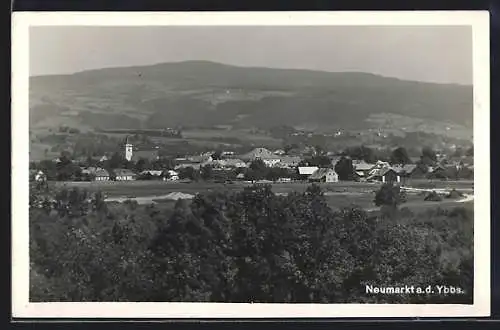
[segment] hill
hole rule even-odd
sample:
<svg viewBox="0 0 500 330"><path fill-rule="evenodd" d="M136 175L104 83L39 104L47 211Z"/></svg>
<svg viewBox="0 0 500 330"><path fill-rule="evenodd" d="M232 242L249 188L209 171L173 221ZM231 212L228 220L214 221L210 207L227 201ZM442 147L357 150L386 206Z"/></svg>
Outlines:
<svg viewBox="0 0 500 330"><path fill-rule="evenodd" d="M32 129L52 128L64 125L85 129L140 128L160 128L180 126L200 126L229 125L239 128L254 127L264 129L282 125L316 129L362 129L381 124L371 119L376 114L391 114L433 123L439 122L456 124L468 128L472 128L472 86L438 84L407 81L379 76L373 74L348 72L338 73L303 70L239 67L204 61L188 61L136 67L114 68L86 71L68 75L40 76L30 78L30 124Z"/></svg>

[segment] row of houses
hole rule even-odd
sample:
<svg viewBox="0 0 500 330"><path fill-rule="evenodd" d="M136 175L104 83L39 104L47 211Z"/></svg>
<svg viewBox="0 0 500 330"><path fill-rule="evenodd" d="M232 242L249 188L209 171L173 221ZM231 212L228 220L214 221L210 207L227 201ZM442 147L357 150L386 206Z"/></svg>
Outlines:
<svg viewBox="0 0 500 330"><path fill-rule="evenodd" d="M254 160L262 160L266 166L270 167L289 168L294 168L298 166L302 159L298 156L290 156L284 155L284 151L279 150L272 152L264 148L256 148L250 152L242 155L237 155L227 153L223 153L224 158L220 159L215 159L209 154L197 156L191 156L183 158L175 158L176 168L177 169L188 167L192 167L195 169L199 169L204 166L208 165L218 169L241 168L247 168Z"/></svg>
<svg viewBox="0 0 500 330"><path fill-rule="evenodd" d="M105 169L98 167L90 167L86 168L83 168L81 173L84 180L101 181L108 181L112 180L117 181L130 181L135 180L140 177L148 176L153 177L160 178L164 180L170 180L174 181L179 180L179 173L173 170L161 171L163 170L145 170L139 173L136 173L128 169L114 169L111 173Z"/></svg>
<svg viewBox="0 0 500 330"><path fill-rule="evenodd" d="M435 178L448 178L453 177L453 173L464 170L473 175L473 165L466 165L459 163L449 164L445 165L439 164L435 166L430 166L424 168L415 164L395 165L390 165L389 163L380 161L374 164L370 164L362 161L354 161L353 165L355 172L356 178L361 181L399 182L400 182L404 179Z"/></svg>

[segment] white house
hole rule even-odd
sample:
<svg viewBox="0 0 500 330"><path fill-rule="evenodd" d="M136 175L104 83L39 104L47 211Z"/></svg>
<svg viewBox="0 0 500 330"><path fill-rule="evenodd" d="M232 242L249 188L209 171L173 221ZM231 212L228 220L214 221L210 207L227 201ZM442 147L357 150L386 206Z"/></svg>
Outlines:
<svg viewBox="0 0 500 330"><path fill-rule="evenodd" d="M265 159L262 159L262 160L266 165L266 166L270 167L274 167L281 162L281 159L279 158L269 158Z"/></svg>
<svg viewBox="0 0 500 330"><path fill-rule="evenodd" d="M89 168L82 169L82 175L87 177L88 180L101 181L108 181L110 180L110 176L108 171L102 168L98 167L87 167Z"/></svg>
<svg viewBox="0 0 500 330"><path fill-rule="evenodd" d="M299 165L301 158L297 156L283 156L279 159L281 160L276 164L277 167L286 168L293 168Z"/></svg>
<svg viewBox="0 0 500 330"><path fill-rule="evenodd" d="M173 170L169 170L165 172L168 173L168 180L166 175L165 177L164 175L163 180L166 181L175 181L179 180L179 173Z"/></svg>
<svg viewBox="0 0 500 330"><path fill-rule="evenodd" d="M47 180L47 178L44 172L42 171L38 171L35 175L34 177L35 181L39 182L43 182Z"/></svg>
<svg viewBox="0 0 500 330"><path fill-rule="evenodd" d="M146 175L150 174L149 175L158 177L162 175L163 172L160 170L145 170L141 172L140 175Z"/></svg>
<svg viewBox="0 0 500 330"><path fill-rule="evenodd" d="M309 176L309 181L314 182L328 182L326 183L334 182L338 182L338 175L335 171L334 169L328 168L321 168L319 169Z"/></svg>
<svg viewBox="0 0 500 330"><path fill-rule="evenodd" d="M126 169L115 169L114 172L116 181L128 181L135 180L136 176L137 175L130 170Z"/></svg>
<svg viewBox="0 0 500 330"><path fill-rule="evenodd" d="M307 178L319 169L319 167L315 166L299 166L298 168L298 172L300 176L304 177L308 177Z"/></svg>

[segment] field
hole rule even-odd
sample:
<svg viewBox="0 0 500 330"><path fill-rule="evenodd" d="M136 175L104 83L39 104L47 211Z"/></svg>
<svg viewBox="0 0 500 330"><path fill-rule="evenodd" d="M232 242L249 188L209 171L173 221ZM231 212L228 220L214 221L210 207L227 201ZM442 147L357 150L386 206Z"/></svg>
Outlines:
<svg viewBox="0 0 500 330"><path fill-rule="evenodd" d="M180 193L194 195L204 192L215 190L237 191L252 184L245 182L236 182L232 184L225 184L206 182L187 183L155 181L132 181L130 182L75 182L55 183L59 186L78 187L92 191L101 191L112 201L122 201L128 199L136 198L139 203L145 204L155 202L169 203L165 196L172 193ZM355 204L360 206L369 211L374 211L378 209L373 202L375 191L379 189L380 184L374 183L342 182L336 183L325 183L319 184L325 193L329 206L335 209ZM465 181L461 182L431 182L427 180L413 181L410 186L425 189L449 189L454 188L470 194L474 183ZM423 193L408 192L407 201L403 206L412 209L421 209L434 206L447 207L456 206L457 202L453 200L445 199L439 202L424 201ZM292 183L280 183L272 184L273 191L277 194L287 194L294 191L303 192L311 184L299 182Z"/></svg>

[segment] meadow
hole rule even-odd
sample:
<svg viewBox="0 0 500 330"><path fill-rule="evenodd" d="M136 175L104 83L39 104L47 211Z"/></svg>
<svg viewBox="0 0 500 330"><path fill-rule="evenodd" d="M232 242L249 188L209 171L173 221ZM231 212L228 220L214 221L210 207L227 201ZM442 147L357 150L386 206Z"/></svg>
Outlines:
<svg viewBox="0 0 500 330"><path fill-rule="evenodd" d="M163 196L177 192L194 195L214 191L223 191L234 192L253 185L248 182L235 182L231 184L226 184L202 181L189 183L154 181L141 181L119 182L109 181L107 182L58 182L54 184L59 187L63 186L68 188L75 187L86 189L91 192L100 191L108 198L132 199L138 197L142 199L142 203L161 202L171 204ZM331 208L336 209L352 205L356 205L368 211L375 211L379 209L373 203L375 192L381 185L377 183L349 182L338 182L336 183L322 183L318 184L324 192L326 201ZM458 206L455 200L444 199L440 202L424 201L425 193L407 192L407 202L402 205L415 211L438 206L445 208ZM439 181L431 182L427 180L416 180L408 185L424 189L456 189L470 194L474 186L472 182L465 181L447 182ZM292 182L290 183L277 183L271 184L273 193L280 195L285 195L295 191L301 193L305 191L311 184L304 182Z"/></svg>

